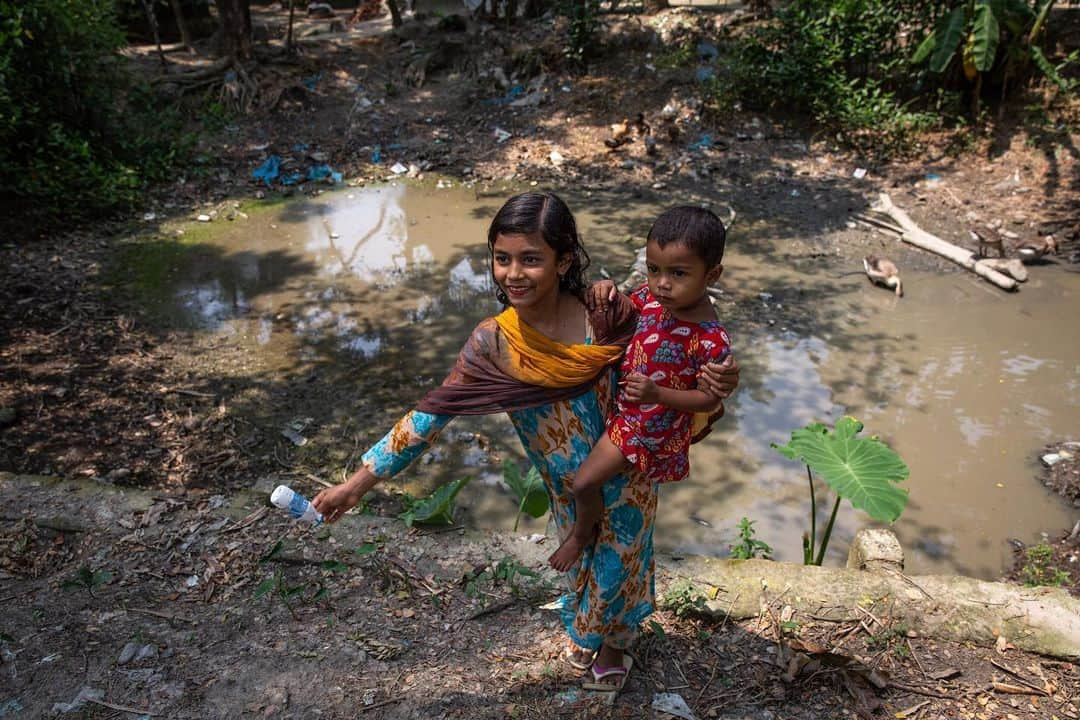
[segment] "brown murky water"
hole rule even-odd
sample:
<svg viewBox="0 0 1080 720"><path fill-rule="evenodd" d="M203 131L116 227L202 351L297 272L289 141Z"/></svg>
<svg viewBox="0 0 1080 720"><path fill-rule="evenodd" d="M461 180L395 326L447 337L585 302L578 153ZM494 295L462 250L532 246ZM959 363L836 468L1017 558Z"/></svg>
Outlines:
<svg viewBox="0 0 1080 720"><path fill-rule="evenodd" d="M728 405L728 416L692 454L692 480L663 490L656 539L661 549L725 555L741 516L756 520L757 536L773 546L779 559L801 560L801 533L809 528L806 471L769 448L806 423L853 414L904 456L911 469L909 506L896 525L912 572L960 572L986 578L999 577L1009 555L1008 537L1029 541L1072 525L1074 513L1036 481L1036 451L1047 441L1074 436L1080 421L1080 323L1075 323L1080 277L1052 265L1034 269L1032 281L1014 296L999 293L962 274L905 276L908 295L900 301L854 276L838 276L822 269L798 274L774 259L763 229L751 229L733 243L725 261L725 302L756 297L763 317L782 316L775 297L810 306L814 320L810 328L776 326L753 335L729 325L744 372L744 385ZM271 373L318 360L355 364L370 377L391 373L440 378L475 321L497 310L486 265L484 231L505 196L478 198L474 189L425 185L355 189L298 201L226 226L203 241L203 253L176 274L175 284L163 289L171 310L220 346L243 352L245 368ZM477 478L460 496L461 516L475 527L508 529L514 524L513 505L485 451L470 439L476 430L490 437L499 454L522 457L505 418L455 420L428 463L418 464L407 484L414 489L427 479L470 472ZM661 207L650 202L583 196L572 201L595 264L620 279L633 254L627 235L640 237ZM868 519L844 504L838 517L828 562L842 563L849 538ZM826 521L832 498L819 491L819 529ZM542 522L524 522L519 531L542 532Z"/></svg>

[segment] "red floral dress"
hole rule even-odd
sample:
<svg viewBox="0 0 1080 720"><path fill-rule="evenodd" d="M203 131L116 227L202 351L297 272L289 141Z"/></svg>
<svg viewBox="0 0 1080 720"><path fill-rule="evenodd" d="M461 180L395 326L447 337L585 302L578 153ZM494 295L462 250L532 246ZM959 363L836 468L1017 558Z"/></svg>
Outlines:
<svg viewBox="0 0 1080 720"><path fill-rule="evenodd" d="M678 390L695 389L698 370L706 363L722 360L731 346L728 335L718 321L688 322L678 320L660 305L645 284L629 295L640 312L635 334L628 347L621 365L622 378L633 372L646 375L659 385ZM693 414L679 411L657 404L638 404L628 401L621 391L618 396L618 414L610 418L607 425L608 436L630 462L654 482L673 482L685 479L689 469L688 454L693 425Z"/></svg>

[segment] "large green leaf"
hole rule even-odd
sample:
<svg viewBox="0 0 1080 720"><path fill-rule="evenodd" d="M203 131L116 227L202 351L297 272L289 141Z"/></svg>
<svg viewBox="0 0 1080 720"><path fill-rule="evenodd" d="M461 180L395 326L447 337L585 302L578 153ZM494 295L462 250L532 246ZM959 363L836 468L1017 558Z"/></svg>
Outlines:
<svg viewBox="0 0 1080 720"><path fill-rule="evenodd" d="M989 0L977 0L974 11L974 21L970 40L975 68L981 72L988 72L994 64L1000 35L1000 27Z"/></svg>
<svg viewBox="0 0 1080 720"><path fill-rule="evenodd" d="M410 527L415 523L442 525L448 525L453 524L453 502L459 491L471 480L471 476L464 476L458 480L442 486L429 496L417 502L407 511L400 516Z"/></svg>
<svg viewBox="0 0 1080 720"><path fill-rule="evenodd" d="M893 450L876 438L855 436L863 429L862 423L851 417L844 417L837 422L834 433L821 423L815 423L794 431L790 442L783 447L773 443L772 447L790 459L801 459L842 498L848 499L854 507L863 510L878 522L893 522L899 517L908 500L908 492L894 485L908 478L909 468Z"/></svg>
<svg viewBox="0 0 1080 720"><path fill-rule="evenodd" d="M932 55L930 61L930 68L932 72L941 73L947 68L962 40L967 22L966 8L961 4L940 21L933 34L935 38Z"/></svg>
<svg viewBox="0 0 1080 720"><path fill-rule="evenodd" d="M517 498L519 505L519 513L523 512L534 518L540 518L548 512L549 508L548 496L541 475L535 467L531 465L527 474L523 477L516 462L508 458L504 461L503 472L504 480Z"/></svg>

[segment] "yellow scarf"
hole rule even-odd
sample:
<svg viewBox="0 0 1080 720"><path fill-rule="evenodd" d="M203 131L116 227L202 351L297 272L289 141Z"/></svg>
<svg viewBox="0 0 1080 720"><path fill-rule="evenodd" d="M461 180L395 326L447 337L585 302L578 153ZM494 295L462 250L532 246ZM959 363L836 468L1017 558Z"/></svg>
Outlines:
<svg viewBox="0 0 1080 720"><path fill-rule="evenodd" d="M511 362L514 367L514 375L526 383L549 388L571 387L587 382L596 376L602 368L618 360L625 348L615 345L566 344L552 340L521 320L514 308L509 308L494 318L507 341Z"/></svg>

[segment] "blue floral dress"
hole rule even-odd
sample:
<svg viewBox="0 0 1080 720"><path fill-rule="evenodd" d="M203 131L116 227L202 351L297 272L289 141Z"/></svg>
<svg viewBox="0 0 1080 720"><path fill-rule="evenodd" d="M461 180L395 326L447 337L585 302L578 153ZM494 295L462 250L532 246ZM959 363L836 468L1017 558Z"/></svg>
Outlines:
<svg viewBox="0 0 1080 720"><path fill-rule="evenodd" d="M588 547L577 564L567 573L568 591L561 599L561 618L568 634L579 646L595 650L604 642L614 648L627 649L635 639L641 622L654 611L655 593L653 534L658 486L635 470L607 481L602 490L604 509L596 542ZM617 387L617 370L605 371L591 390L575 398L508 413L529 459L543 477L561 542L573 527L575 508L571 489L575 472L605 430L607 418L615 408L613 388ZM413 410L396 423L393 429L363 456L362 463L379 478L388 478L404 469L427 449L454 416L436 415Z"/></svg>

